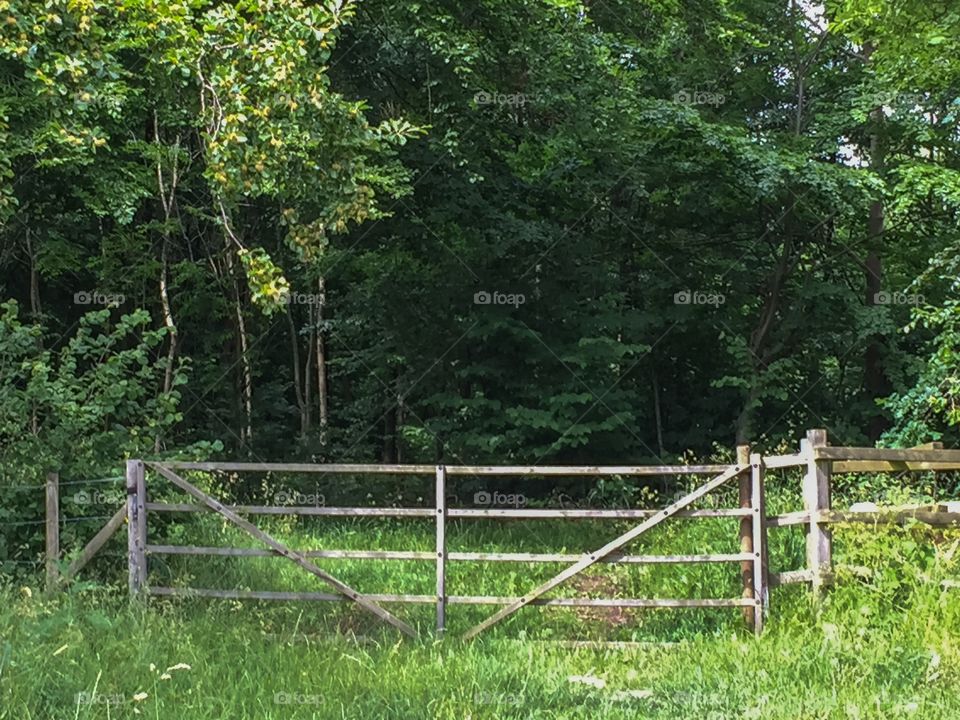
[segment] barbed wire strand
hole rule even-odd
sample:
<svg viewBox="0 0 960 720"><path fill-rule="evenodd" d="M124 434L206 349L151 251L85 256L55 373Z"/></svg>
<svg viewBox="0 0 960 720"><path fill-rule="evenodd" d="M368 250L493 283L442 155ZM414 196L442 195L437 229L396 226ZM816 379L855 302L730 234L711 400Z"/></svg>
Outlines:
<svg viewBox="0 0 960 720"><path fill-rule="evenodd" d="M100 520L106 520L112 518L112 515L101 515L99 516L88 516L72 518L62 518L61 521L63 523L78 522Z"/></svg>
<svg viewBox="0 0 960 720"><path fill-rule="evenodd" d="M80 480L62 481L58 482L59 487L68 486L107 483L114 483L125 479L125 476L114 476L114 477L90 479L88 480ZM0 486L0 491L7 490L21 491L26 490L38 490L47 488L46 483L33 485L20 485Z"/></svg>
<svg viewBox="0 0 960 720"><path fill-rule="evenodd" d="M106 520L112 518L112 515L102 515L98 516L87 516L71 518L60 518L60 524L79 522L101 520ZM31 520L29 521L0 521L0 526L10 526L39 525L46 524L46 520Z"/></svg>

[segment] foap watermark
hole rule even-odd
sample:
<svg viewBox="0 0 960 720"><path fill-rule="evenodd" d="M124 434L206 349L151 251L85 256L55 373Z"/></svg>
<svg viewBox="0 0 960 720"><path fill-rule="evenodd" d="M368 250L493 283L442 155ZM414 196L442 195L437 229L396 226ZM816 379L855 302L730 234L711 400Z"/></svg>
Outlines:
<svg viewBox="0 0 960 720"><path fill-rule="evenodd" d="M325 304L325 295L322 293L305 293L289 291L284 291L280 297L280 302L289 305L310 305L321 306Z"/></svg>
<svg viewBox="0 0 960 720"><path fill-rule="evenodd" d="M522 694L518 693L491 692L489 691L479 691L474 693L473 703L477 705L511 705L518 706L523 703Z"/></svg>
<svg viewBox="0 0 960 720"><path fill-rule="evenodd" d="M506 94L498 92L479 91L474 96L474 100L477 105L492 105L523 106L531 101L531 97L521 93Z"/></svg>
<svg viewBox="0 0 960 720"><path fill-rule="evenodd" d="M925 101L925 96L921 93L879 92L862 93L858 97L859 101L866 105L874 107L897 107L904 106L910 108L921 106Z"/></svg>
<svg viewBox="0 0 960 720"><path fill-rule="evenodd" d="M72 500L78 505L107 505L114 506L122 504L126 502L126 495L118 492L105 492L98 490L90 491L86 490L82 490L74 493Z"/></svg>
<svg viewBox="0 0 960 720"><path fill-rule="evenodd" d="M474 294L473 299L474 304L481 305L510 305L516 308L525 303L525 295L521 293L505 293L497 291L479 291Z"/></svg>
<svg viewBox="0 0 960 720"><path fill-rule="evenodd" d="M479 506L490 507L511 507L518 508L527 505L527 499L523 494L517 493L504 493L496 491L491 492L484 490L474 494L474 504Z"/></svg>
<svg viewBox="0 0 960 720"><path fill-rule="evenodd" d="M92 290L88 291L81 291L74 293L73 299L75 304L80 305L119 305L125 303L125 295L118 293L104 293L97 290Z"/></svg>
<svg viewBox="0 0 960 720"><path fill-rule="evenodd" d="M716 107L725 103L725 97L723 93L705 91L681 89L674 94L673 100L679 104L692 105L712 105Z"/></svg>
<svg viewBox="0 0 960 720"><path fill-rule="evenodd" d="M910 305L917 306L925 303L925 297L921 294L911 294L900 292L882 291L874 294L873 299L875 305Z"/></svg>
<svg viewBox="0 0 960 720"><path fill-rule="evenodd" d="M325 496L316 489L311 493L305 493L295 489L285 488L281 488L272 495L272 504L286 506L302 506L325 507Z"/></svg>
<svg viewBox="0 0 960 720"><path fill-rule="evenodd" d="M678 305L708 305L716 307L725 303L725 296L721 293L716 293L692 290L687 289L675 293L673 297L674 303Z"/></svg>
<svg viewBox="0 0 960 720"><path fill-rule="evenodd" d="M285 691L279 691L274 694L274 703L281 705L320 705L322 699L320 695Z"/></svg>
<svg viewBox="0 0 960 720"><path fill-rule="evenodd" d="M122 705L125 701L124 695L119 694L104 694L93 692L84 691L76 693L75 702L78 705Z"/></svg>

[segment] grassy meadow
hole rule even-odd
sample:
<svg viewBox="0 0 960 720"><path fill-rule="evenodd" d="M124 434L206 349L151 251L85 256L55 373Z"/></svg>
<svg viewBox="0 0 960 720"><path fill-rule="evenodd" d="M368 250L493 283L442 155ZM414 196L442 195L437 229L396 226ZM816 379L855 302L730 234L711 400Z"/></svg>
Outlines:
<svg viewBox="0 0 960 720"><path fill-rule="evenodd" d="M152 598L146 604L127 600L121 561L97 560L90 571L104 579L81 581L65 594L46 600L28 581L10 582L0 592L0 720L79 720L137 718L288 720L294 718L600 718L899 718L960 718L960 589L943 587L942 581L960 575L960 532L916 528L836 528L834 549L841 580L818 605L800 585L774 589L768 629L759 640L744 628L739 609L627 610L600 608L529 608L468 644L458 637L496 607L449 606L447 637L435 637L432 605L391 605L391 610L421 630L419 640L406 639L350 603L271 603L248 601ZM736 564L683 566L601 566L558 590L559 595L643 597L733 597L739 594ZM601 544L630 525L606 521L481 522L462 520L448 525L448 550L578 552ZM325 590L324 585L281 558L152 557L150 584L218 588ZM270 533L300 548L432 550L433 536L430 520L273 519L260 522ZM319 565L363 592L432 593L433 564L413 561L322 560ZM449 594L519 595L564 567L519 563L450 563ZM736 552L736 519L670 521L633 545L631 552ZM192 516L151 525L152 542L254 547L253 541L213 516ZM774 571L800 568L804 554L802 529L771 531L771 566ZM617 649L561 645L555 640L624 640ZM773 490L771 512L787 509L791 500ZM111 550L122 550L124 538L117 537Z"/></svg>

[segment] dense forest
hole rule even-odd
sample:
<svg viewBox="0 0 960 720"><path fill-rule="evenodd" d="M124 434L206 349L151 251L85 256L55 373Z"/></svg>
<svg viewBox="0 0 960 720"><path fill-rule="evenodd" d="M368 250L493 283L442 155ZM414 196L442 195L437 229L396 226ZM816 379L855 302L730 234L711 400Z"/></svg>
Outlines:
<svg viewBox="0 0 960 720"><path fill-rule="evenodd" d="M0 0L0 720L305 720L357 718L376 720L958 720L960 710L960 0Z"/></svg>
<svg viewBox="0 0 960 720"><path fill-rule="evenodd" d="M958 264L960 260L960 7L950 0L790 2L767 0L512 0L212 2L2 1L0 17L0 458L7 472L50 465L89 473L133 454L402 462L642 462L751 441L769 448L820 425L843 444L944 440L952 446L958 420Z"/></svg>

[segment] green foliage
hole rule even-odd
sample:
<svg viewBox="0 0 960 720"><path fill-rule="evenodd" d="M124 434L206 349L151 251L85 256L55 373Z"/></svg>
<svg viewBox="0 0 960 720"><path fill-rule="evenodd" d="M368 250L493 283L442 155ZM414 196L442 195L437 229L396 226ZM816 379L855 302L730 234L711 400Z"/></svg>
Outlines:
<svg viewBox="0 0 960 720"><path fill-rule="evenodd" d="M36 488L45 481L45 471L56 470L66 479L90 479L119 472L125 458L155 454L160 443L172 439L172 429L182 420L180 387L186 382L186 371L180 366L173 368L172 387L167 393L162 390L165 361L156 359L155 351L162 342L166 331L150 329L150 315L141 309L112 320L109 308L84 314L72 336L52 339L40 324L21 321L19 307L14 301L0 305L0 405L0 546L0 560L29 558L42 529L42 493ZM203 446L193 446L188 452L203 453ZM223 448L218 444L207 451Z"/></svg>
<svg viewBox="0 0 960 720"><path fill-rule="evenodd" d="M4 297L16 297L45 328L67 328L79 318L68 298L84 287L124 294L168 332L154 352L193 363L178 429L185 442L221 438L230 457L336 460L506 462L637 462L710 452L712 442L775 445L825 423L836 443L872 443L886 427L899 442L956 439L954 302L958 242L957 65L950 54L958 18L948 3L829 2L821 16L758 3L505 2L349 2L7 2L0 3L0 258ZM868 295L864 266L871 253L880 261L882 292L922 294L920 305L878 304ZM884 210L883 233L869 229L875 211ZM498 292L516 303L481 302Z"/></svg>
<svg viewBox="0 0 960 720"><path fill-rule="evenodd" d="M164 371L163 361L155 359L155 349L162 343L165 330L150 330L150 315L141 309L112 321L110 309L96 310L83 316L75 333L56 350L44 348L46 341L41 325L21 322L17 303L4 303L0 320L0 382L6 390L0 397L0 445L6 477L23 479L23 473L45 468L62 470L68 473L93 472L117 466L122 459L151 449L158 437L164 437L181 419L179 386L187 381L184 368L175 368L173 386L169 393L158 392Z"/></svg>

